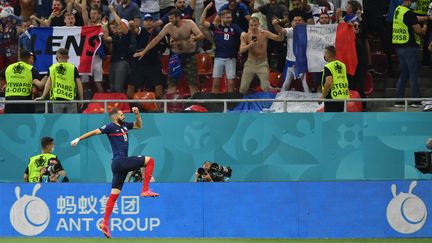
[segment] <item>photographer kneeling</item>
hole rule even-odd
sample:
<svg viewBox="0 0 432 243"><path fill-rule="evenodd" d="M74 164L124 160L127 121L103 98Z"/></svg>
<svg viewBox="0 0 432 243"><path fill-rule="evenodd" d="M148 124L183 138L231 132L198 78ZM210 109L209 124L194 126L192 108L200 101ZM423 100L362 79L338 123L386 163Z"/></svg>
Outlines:
<svg viewBox="0 0 432 243"><path fill-rule="evenodd" d="M46 182L68 182L68 178L66 177L66 173L56 155L53 153L55 145L54 143L54 139L50 137L43 137L41 140L42 153L31 157L24 173L24 181L33 183Z"/></svg>
<svg viewBox="0 0 432 243"><path fill-rule="evenodd" d="M232 173L232 169L230 167L226 167L209 161L207 161L203 163L202 167L198 168L196 172L195 173L195 182L224 182L230 179Z"/></svg>

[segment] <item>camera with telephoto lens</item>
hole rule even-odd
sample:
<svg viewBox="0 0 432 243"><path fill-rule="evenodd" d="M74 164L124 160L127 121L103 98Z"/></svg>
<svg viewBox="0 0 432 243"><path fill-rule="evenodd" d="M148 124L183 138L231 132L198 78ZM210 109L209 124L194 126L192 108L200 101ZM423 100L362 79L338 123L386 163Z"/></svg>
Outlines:
<svg viewBox="0 0 432 243"><path fill-rule="evenodd" d="M51 176L52 175L57 174L58 170L59 172L60 170L61 169L59 164L55 163L50 163L48 167L47 168L47 172L49 172Z"/></svg>
<svg viewBox="0 0 432 243"><path fill-rule="evenodd" d="M141 169L140 168L133 171L132 172L130 177L130 181L133 182L142 182L143 180Z"/></svg>
<svg viewBox="0 0 432 243"><path fill-rule="evenodd" d="M203 177L204 176L208 174L214 182L223 182L227 180L231 177L232 173L232 169L229 167L223 166L216 163L207 162L206 161L202 167L197 169L197 172L198 176L196 181L201 182L205 181ZM211 163L209 167L208 169L203 168L203 167L208 167L209 166L204 166L209 163Z"/></svg>

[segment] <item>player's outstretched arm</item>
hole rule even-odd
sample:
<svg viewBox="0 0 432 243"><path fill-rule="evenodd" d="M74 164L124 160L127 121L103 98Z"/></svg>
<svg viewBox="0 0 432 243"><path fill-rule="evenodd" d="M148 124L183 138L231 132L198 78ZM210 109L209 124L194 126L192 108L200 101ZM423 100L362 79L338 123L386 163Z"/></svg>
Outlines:
<svg viewBox="0 0 432 243"><path fill-rule="evenodd" d="M96 135L102 134L102 132L99 128L97 129L96 129L92 131L86 133L77 138L72 141L71 142L71 146L73 147L77 146L78 142L85 139L90 137Z"/></svg>
<svg viewBox="0 0 432 243"><path fill-rule="evenodd" d="M140 110L136 107L132 107L132 112L135 114L136 120L135 120L133 128L136 129L138 129L142 127L142 121L139 111Z"/></svg>

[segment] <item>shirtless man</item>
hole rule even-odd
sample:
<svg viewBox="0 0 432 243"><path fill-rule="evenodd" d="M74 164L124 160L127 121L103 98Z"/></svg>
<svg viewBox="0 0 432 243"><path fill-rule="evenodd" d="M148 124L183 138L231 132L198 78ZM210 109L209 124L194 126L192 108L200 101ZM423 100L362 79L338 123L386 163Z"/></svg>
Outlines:
<svg viewBox="0 0 432 243"><path fill-rule="evenodd" d="M159 34L151 41L143 51L137 52L132 56L141 58L149 52L153 48L168 34L171 36L171 51L174 53L179 54L183 68L183 72L186 76L188 80L191 96L197 92L197 88L195 84L197 75L196 60L195 55L197 46L196 42L204 38L203 34L192 20L185 19L181 19L181 12L177 9L173 9L168 13L169 19L169 23L163 27ZM168 93L176 93L176 85L179 81L179 79L175 79L171 77L168 77Z"/></svg>
<svg viewBox="0 0 432 243"><path fill-rule="evenodd" d="M284 39L283 35L279 34L279 35L274 34L268 31L259 29L259 19L253 16L249 22L249 29L247 33L242 33L241 38L240 53L244 53L248 51L248 57L246 63L244 64L244 68L241 80L240 89L240 93L246 94L249 88L251 82L255 74L259 77L261 86L261 88L264 92L268 92L269 82L269 67L267 59L267 49L268 39L276 41L283 41Z"/></svg>

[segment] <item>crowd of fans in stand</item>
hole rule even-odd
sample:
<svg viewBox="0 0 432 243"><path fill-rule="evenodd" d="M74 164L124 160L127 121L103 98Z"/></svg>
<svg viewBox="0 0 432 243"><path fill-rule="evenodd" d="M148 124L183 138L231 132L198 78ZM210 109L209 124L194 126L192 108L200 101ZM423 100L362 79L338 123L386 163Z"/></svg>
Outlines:
<svg viewBox="0 0 432 243"><path fill-rule="evenodd" d="M167 93L176 93L181 77L176 71L163 76L161 61L162 56L168 54L181 64L182 73L186 77L191 97L200 91L196 60L196 53L206 53L214 57L212 93L220 92L221 82L228 82L226 91L247 94L253 80L258 79L262 91L284 91L292 89L292 80L301 80L304 92L320 92L322 73L312 73L313 84L307 84L305 75L298 75L294 72L295 57L293 53L293 28L300 24L320 25L345 22L352 24L355 33L358 62L356 74L348 79L350 88L358 90L361 96L365 98L364 85L371 61L369 39L379 39L382 44L382 50L391 55L392 12L403 0L382 1L370 0L359 1L355 0L287 0L283 1L273 0L156 0L46 0L0 0L1 7L0 20L0 69L4 69L9 65L17 61L20 51L32 49L28 28L39 26L83 26L100 25L103 30L103 44L94 57L92 75L83 75L79 77L83 85L84 97L91 98L87 92L116 92L125 93L131 99L138 90L150 90L155 92L157 98L162 98ZM47 77L39 76L33 88L32 98L40 97L43 93ZM280 87L272 87L269 83L269 71L283 72L283 81ZM427 48L429 29L424 30L425 45L424 64L429 64L429 55ZM430 0L418 0L419 15L426 15L424 7L429 6ZM110 57L109 75L103 76L103 59ZM3 76L1 91L4 92L6 84ZM346 7L342 8L343 2L347 2ZM385 24L385 15L389 24Z"/></svg>

